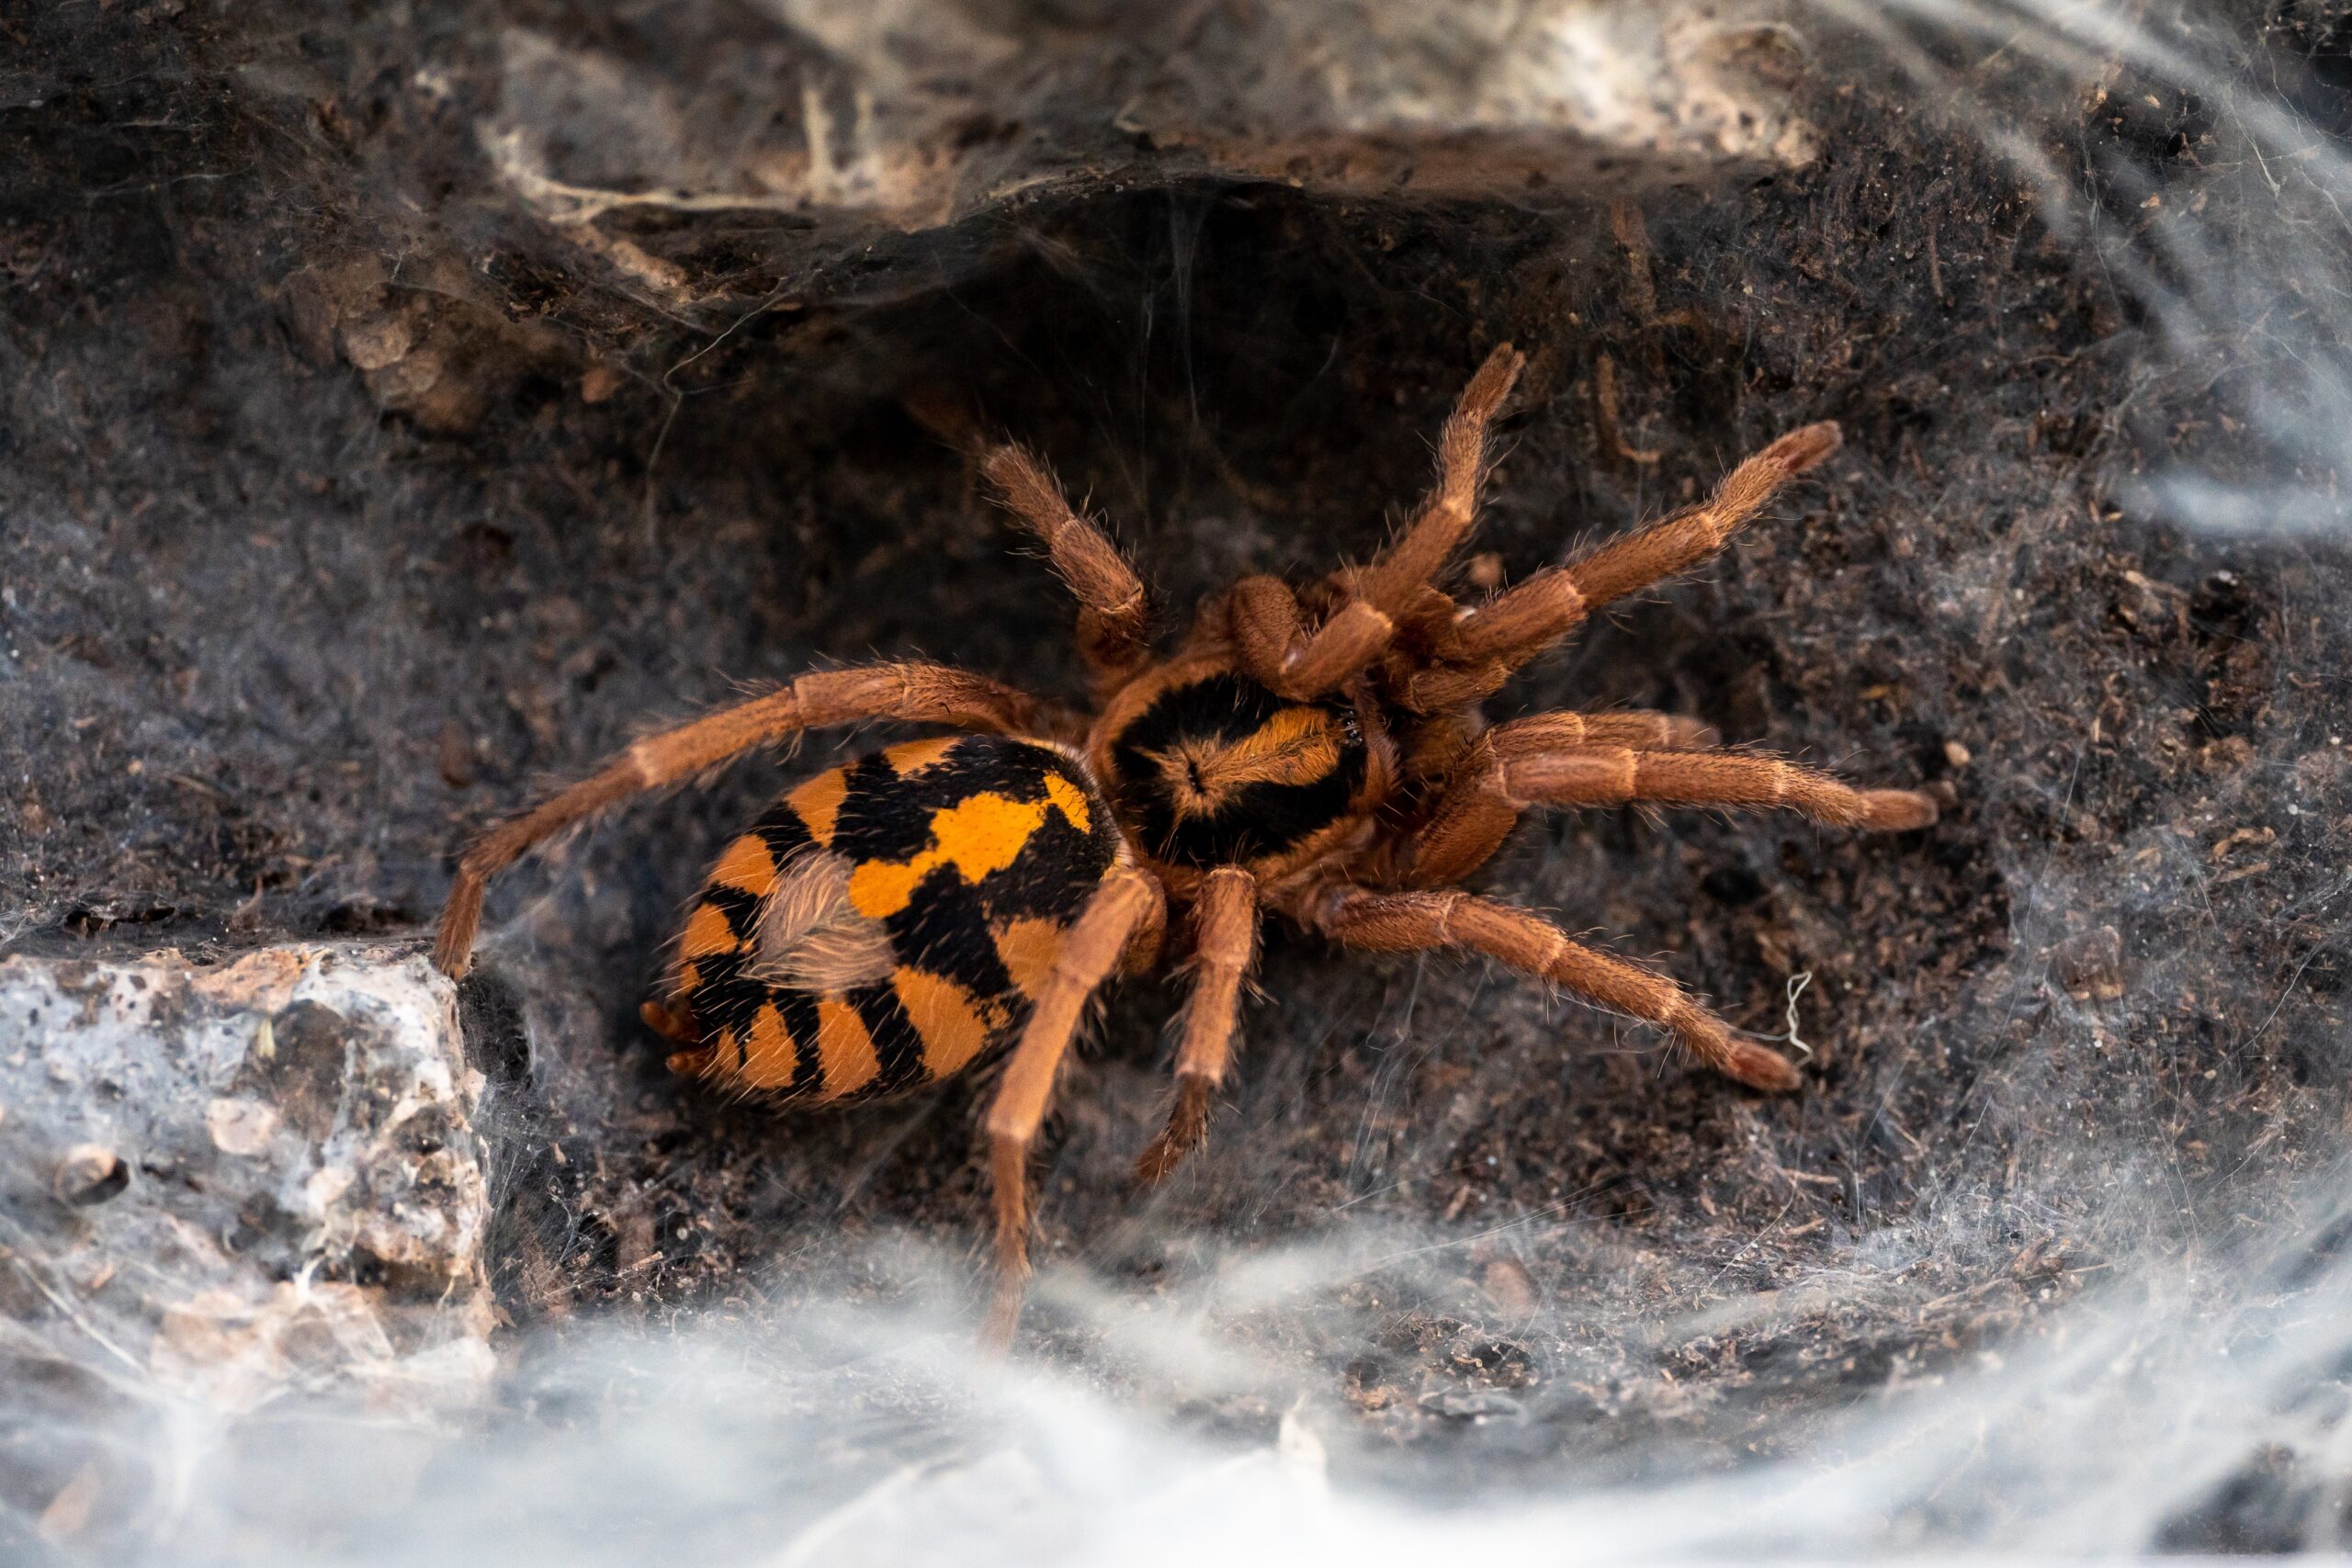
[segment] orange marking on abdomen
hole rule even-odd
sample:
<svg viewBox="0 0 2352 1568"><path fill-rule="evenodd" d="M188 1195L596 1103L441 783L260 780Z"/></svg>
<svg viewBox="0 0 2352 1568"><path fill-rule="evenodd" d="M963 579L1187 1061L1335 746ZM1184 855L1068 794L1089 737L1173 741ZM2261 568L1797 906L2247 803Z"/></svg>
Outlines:
<svg viewBox="0 0 2352 1568"><path fill-rule="evenodd" d="M721 1027L712 1036L701 1059L694 1065L693 1070L705 1076L722 1077L730 1072L738 1053L737 1036L731 1029ZM670 1059L674 1063L690 1055L682 1053Z"/></svg>
<svg viewBox="0 0 2352 1568"><path fill-rule="evenodd" d="M854 1010L838 998L825 998L818 1003L819 1022L818 1045L823 1077L821 1096L830 1100L854 1092L873 1080L879 1071L878 1055L865 1022Z"/></svg>
<svg viewBox="0 0 2352 1568"><path fill-rule="evenodd" d="M952 736L903 743L885 749L882 755L899 777L913 774L945 759L960 743L962 737Z"/></svg>
<svg viewBox="0 0 2352 1568"><path fill-rule="evenodd" d="M1011 920L990 932L999 956L1017 988L1033 1001L1042 993L1064 934L1062 924L1046 918L1024 918Z"/></svg>
<svg viewBox="0 0 2352 1568"><path fill-rule="evenodd" d="M1044 787L1049 799L1080 834L1091 833L1091 815L1084 792L1059 773L1048 772L1045 776Z"/></svg>
<svg viewBox="0 0 2352 1568"><path fill-rule="evenodd" d="M818 844L830 848L833 840L839 810L847 794L848 783L845 769L835 769L818 775L798 785L786 795L786 802L803 821Z"/></svg>
<svg viewBox="0 0 2352 1568"><path fill-rule="evenodd" d="M720 1066L751 1088L780 1090L791 1087L797 1067L797 1046L774 1003L763 1003L753 1017L747 1040L742 1043L743 1059L740 1066L735 1066L732 1056L722 1056Z"/></svg>
<svg viewBox="0 0 2352 1568"><path fill-rule="evenodd" d="M947 1077L967 1065L988 1043L989 1030L969 992L956 982L926 971L910 967L899 970L893 976L893 986L902 1008L923 1043L924 1067L933 1079Z"/></svg>
<svg viewBox="0 0 2352 1568"><path fill-rule="evenodd" d="M715 866L709 877L712 884L742 891L756 897L765 897L774 890L776 875L774 860L763 840L756 834L746 834L734 841Z"/></svg>
<svg viewBox="0 0 2352 1568"><path fill-rule="evenodd" d="M681 941L681 956L686 959L734 952L739 944L724 913L715 906L707 903L699 906L689 919Z"/></svg>
<svg viewBox="0 0 2352 1568"><path fill-rule="evenodd" d="M967 885L978 885L986 876L1010 867L1052 809L1068 810L1054 796L1051 786L1055 775L1048 775L1046 800L1021 802L994 792L983 792L933 812L931 846L906 862L870 861L856 865L849 883L850 901L859 913L881 919L904 910L923 877L941 865L953 865Z"/></svg>

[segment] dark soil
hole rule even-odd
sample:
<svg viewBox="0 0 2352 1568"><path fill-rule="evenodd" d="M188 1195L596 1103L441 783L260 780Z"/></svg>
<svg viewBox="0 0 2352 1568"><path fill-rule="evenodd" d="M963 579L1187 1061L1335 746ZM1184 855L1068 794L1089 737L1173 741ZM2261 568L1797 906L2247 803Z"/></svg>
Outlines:
<svg viewBox="0 0 2352 1568"><path fill-rule="evenodd" d="M49 65L14 71L0 127L0 889L17 944L220 952L293 935L421 939L463 836L651 728L821 661L922 651L1061 695L1080 689L1066 604L902 400L944 389L1037 446L1103 511L1176 611L1242 570L1310 570L1370 551L1428 472L1428 442L1469 369L1506 337L1532 353L1482 536L1512 577L1675 504L1783 429L1838 419L1847 450L1714 567L1623 610L1494 705L1657 705L1872 781L1938 790L1946 819L1925 834L1857 840L1785 819L1569 816L1523 831L1489 882L1663 967L1757 1032L1781 1031L1792 976L1811 1057L1802 1095L1768 1100L1666 1058L1656 1038L1473 967L1348 957L1278 934L1209 1155L1149 1198L1124 1179L1159 1110L1173 982L1129 984L1068 1083L1042 1172L1041 1250L1145 1299L1194 1290L1216 1261L1372 1221L1441 1249L1227 1326L1317 1393L1361 1412L1360 1470L1401 1474L1471 1453L1487 1482L1574 1453L1587 1470L1772 1451L1823 1413L2022 1330L2127 1250L2215 1251L2278 1213L2293 1171L2339 1155L2348 1111L2342 868L2352 847L2352 551L2194 535L2136 504L2129 480L2177 448L2236 462L2196 367L2159 376L2143 310L2115 275L2044 225L2018 176L1903 102L1824 73L1815 166L1747 188L1654 194L1638 243L1604 209L1390 210L1270 187L1133 190L998 215L829 276L721 335L514 284L444 232L392 248L377 199L403 128L309 136L222 85L238 42L157 15L26 22ZM636 807L498 888L468 1019L503 1108L502 1292L518 1328L592 1314L787 1313L812 1290L895 1291L865 1244L905 1231L978 1261L973 1086L847 1116L723 1107L669 1078L634 1012L707 859L782 781L833 754L817 737L790 763L746 762L702 791ZM2075 107L2049 131L2074 167L2131 166L2176 205L2201 189L2208 119L2177 98L2120 115ZM480 364L439 401L407 405L343 361L319 323L361 301ZM1033 1316L1029 1350L1149 1384L1050 1299ZM1226 1398L1184 1413L1211 1430L1266 1428L1280 1406ZM626 370L594 403L582 380L600 362Z"/></svg>

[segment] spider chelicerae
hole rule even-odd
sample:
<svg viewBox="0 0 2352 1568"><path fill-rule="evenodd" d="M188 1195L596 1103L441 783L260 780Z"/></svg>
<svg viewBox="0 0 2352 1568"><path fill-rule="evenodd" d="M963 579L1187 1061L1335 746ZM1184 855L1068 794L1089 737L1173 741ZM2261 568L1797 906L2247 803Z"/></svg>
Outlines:
<svg viewBox="0 0 2352 1568"><path fill-rule="evenodd" d="M1595 1004L1660 1027L1715 1070L1761 1090L1794 1089L1796 1071L1657 973L1577 942L1533 911L1457 889L1532 807L1648 804L1792 809L1836 827L1907 830L1936 820L1933 798L1911 790L1860 790L1791 761L1721 747L1705 725L1657 712L1544 712L1489 725L1480 705L1597 609L1711 556L1786 484L1838 448L1834 423L1791 431L1737 466L1707 500L1471 604L1438 586L1472 528L1491 426L1524 362L1507 344L1485 360L1443 428L1435 485L1384 552L1304 587L1250 575L1209 600L1170 652L1156 651L1148 591L1116 546L1069 503L1044 464L1017 446L982 450L980 469L1012 518L1041 543L1079 604L1077 637L1096 684L1091 711L1073 711L957 668L910 660L826 671L636 743L594 775L481 835L463 852L440 926L435 962L453 977L468 969L488 879L536 845L611 807L811 728L887 719L948 728L947 736L894 745L799 784L723 852L697 897L649 1024L678 1044L671 1066L720 1087L794 1101L838 1102L920 1087L1010 1052L985 1118L999 1280L985 1333L1010 1338L1029 1275L1028 1159L1087 1004L1107 979L1174 957L1192 972L1171 1108L1136 1171L1154 1183L1204 1141L1214 1100L1231 1066L1238 1008L1268 913L1349 947L1392 953L1451 948L1484 954Z"/></svg>

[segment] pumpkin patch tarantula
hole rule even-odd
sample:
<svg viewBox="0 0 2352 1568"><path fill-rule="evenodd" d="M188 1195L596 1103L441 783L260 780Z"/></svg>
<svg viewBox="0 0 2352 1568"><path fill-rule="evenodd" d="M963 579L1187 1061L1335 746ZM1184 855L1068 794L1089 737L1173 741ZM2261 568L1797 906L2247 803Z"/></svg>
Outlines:
<svg viewBox="0 0 2352 1568"><path fill-rule="evenodd" d="M1529 909L1457 890L1532 807L1653 804L1790 808L1837 827L1906 830L1934 822L1935 802L1917 791L1858 789L1786 760L1719 749L1706 727L1665 714L1547 712L1489 726L1479 707L1513 672L1557 644L1593 610L1712 556L1787 482L1838 449L1838 427L1817 423L1788 434L1738 465L1706 501L1467 606L1436 585L1472 527L1490 425L1524 362L1504 344L1476 372L1442 432L1436 484L1386 550L1304 588L1251 575L1208 602L1171 653L1155 652L1147 592L1127 561L1025 450L988 450L981 469L1012 518L1039 540L1079 604L1078 637L1098 685L1091 715L1067 712L988 678L933 663L895 662L808 673L768 694L635 743L598 773L480 837L463 852L440 927L435 962L453 977L468 968L488 878L549 837L639 793L684 782L738 754L817 727L884 719L947 728L951 735L895 745L799 784L720 855L687 919L665 991L644 1016L679 1046L670 1066L718 1086L794 1101L848 1101L933 1083L1012 1048L986 1116L999 1278L988 1334L1010 1337L1028 1271L1028 1158L1089 998L1115 973L1146 970L1170 946L1193 974L1171 1111L1137 1171L1156 1182L1204 1140L1213 1100L1229 1070L1238 1002L1269 912L1349 947L1393 953L1453 948L1484 954L1600 1006L1661 1027L1714 1069L1758 1089L1794 1089L1796 1072L1657 973L1580 944Z"/></svg>

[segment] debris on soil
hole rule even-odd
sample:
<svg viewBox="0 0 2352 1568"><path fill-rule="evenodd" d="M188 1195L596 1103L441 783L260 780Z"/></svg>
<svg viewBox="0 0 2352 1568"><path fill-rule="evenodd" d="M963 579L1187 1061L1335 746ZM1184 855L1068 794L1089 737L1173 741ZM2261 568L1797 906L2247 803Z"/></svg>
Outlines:
<svg viewBox="0 0 2352 1568"><path fill-rule="evenodd" d="M492 1212L481 1143L473 1124L483 1079L465 1063L452 987L413 953L312 944L255 949L227 964L199 964L167 950L135 959L13 956L0 965L0 1384L72 1413L38 1451L11 1445L6 1495L44 1499L43 1533L98 1551L134 1544L179 1483L132 1457L161 1428L187 1433L196 1463L201 1426L304 1399L341 1397L381 1418L427 1418L470 1409L492 1392L493 1309L483 1250Z"/></svg>
<svg viewBox="0 0 2352 1568"><path fill-rule="evenodd" d="M1805 1089L1765 1100L1665 1058L1656 1039L1465 966L1366 960L1275 935L1212 1147L1156 1196L1124 1179L1161 1105L1167 983L1119 993L1041 1157L1040 1306L1030 1350L1200 1423L1272 1431L1297 1388L1354 1414L1335 1472L1474 1485L1747 1462L1799 1445L1825 1415L2026 1337L2124 1253L2222 1247L2288 1212L2293 1174L2341 1156L2351 1070L2339 870L2352 852L2352 556L2336 539L2198 533L2150 497L2169 463L2263 478L2225 437L2224 361L2165 360L2147 299L2055 220L2029 180L1822 36L1813 62L1760 36L1738 52L1762 145L1525 199L1265 167L1221 139L1121 129L1122 164L1007 195L1059 152L996 113L872 132L905 201L815 203L773 144L859 115L853 74L808 101L723 28L662 54L636 28L563 8L535 35L431 4L359 18L70 6L31 19L0 105L0 759L11 796L0 822L0 1151L43 1250L10 1237L16 1278L86 1300L119 1227L165 1223L246 1238L137 1313L181 1380L232 1379L244 1400L325 1359L391 1371L451 1346L452 1382L476 1387L493 1299L505 1344L618 1319L652 1325L905 1297L885 1243L967 1256L979 1219L971 1085L860 1113L777 1119L673 1082L635 1011L708 858L783 783L858 740L826 736L600 826L496 892L480 971L458 998L480 1103L437 1014L396 1052L367 1007L441 1008L414 956L463 837L657 726L823 661L922 652L1060 695L1080 690L1066 603L906 403L943 389L1041 450L1115 527L1175 615L1236 574L1363 558L1427 475L1430 440L1469 368L1504 338L1532 353L1471 570L1507 582L1689 498L1776 433L1834 418L1846 448L1714 565L1622 610L1492 706L1654 707L1945 805L1927 834L1859 839L1775 818L1566 814L1526 829L1490 880L1777 1033L1803 974ZM1225 1263L1328 1240L1356 1269L1284 1306L1222 1310L1216 1325L1293 1382L1220 1416L1159 1384L1076 1304L1091 1279L1148 1307L1190 1299ZM2129 222L2230 201L2245 160L2206 104L2125 80L2035 99L2029 134L2130 188ZM616 112L589 154L686 141L703 192L773 175L759 201L577 204L591 177L516 116ZM51 1082L47 1054L100 1038L197 1043ZM334 1139L410 1140L319 1188ZM284 963L266 1001L219 1001L221 977ZM91 1509L71 1464L31 1508ZM2287 73L2320 44L2275 31L2262 58ZM755 96L697 97L719 68ZM2311 112L2352 120L2324 75Z"/></svg>

